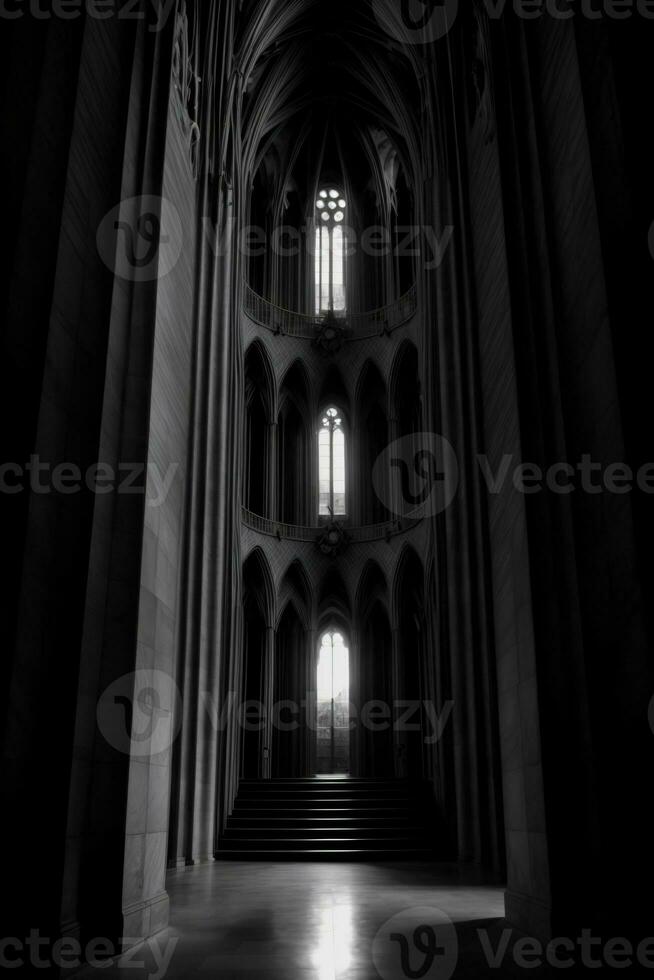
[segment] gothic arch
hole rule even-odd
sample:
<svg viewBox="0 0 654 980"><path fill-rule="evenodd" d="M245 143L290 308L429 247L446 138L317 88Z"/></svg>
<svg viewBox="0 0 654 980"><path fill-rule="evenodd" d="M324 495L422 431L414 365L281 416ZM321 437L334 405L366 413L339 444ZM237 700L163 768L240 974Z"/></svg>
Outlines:
<svg viewBox="0 0 654 980"><path fill-rule="evenodd" d="M358 623L357 635L357 647L352 667L352 699L360 708L372 702L385 706L391 718L393 701L392 634L387 605L381 586L386 584L379 581L380 569L371 567L364 571L364 577L370 576L371 594L369 600L364 602ZM393 745L393 734L390 727L373 730L369 726L359 725L353 735L353 755L356 759L360 774L378 777L389 777L395 775L395 765Z"/></svg>
<svg viewBox="0 0 654 980"><path fill-rule="evenodd" d="M356 427L357 441L356 452L361 524L381 523L388 519L389 513L382 499L386 497L385 489L375 485L372 478L373 469L377 460L388 446L389 442L388 401L386 384L374 361L368 359L362 367L356 387L355 403L356 407Z"/></svg>
<svg viewBox="0 0 654 980"><path fill-rule="evenodd" d="M309 648L309 634L294 598L288 597L278 622L275 637L274 703L280 706L280 719L282 704L295 713L294 717L301 722L300 707L310 688L313 663L312 652ZM297 729L289 730L283 725L274 725L272 732L272 775L277 778L295 778L309 775L311 735L310 729L304 724L300 723Z"/></svg>
<svg viewBox="0 0 654 980"><path fill-rule="evenodd" d="M320 390L319 403L319 410L321 411L332 403L338 407L349 422L351 421L351 405L347 387L339 370L333 363L327 370Z"/></svg>
<svg viewBox="0 0 654 980"><path fill-rule="evenodd" d="M265 554L261 548L257 546L249 554L243 565L243 603L253 603L261 614L267 626L271 626L274 621L275 599L274 581L270 566Z"/></svg>
<svg viewBox="0 0 654 980"><path fill-rule="evenodd" d="M335 625L349 634L351 630L351 605L347 589L338 569L332 565L324 576L320 587L318 601L318 626L321 631Z"/></svg>
<svg viewBox="0 0 654 980"><path fill-rule="evenodd" d="M266 684L271 658L271 627L274 620L274 587L272 575L266 557L260 548L255 548L243 565L242 696L244 703L266 704ZM264 746L267 739L264 731L253 731L244 727L240 733L241 745L241 775L245 778L260 778L264 773L266 764Z"/></svg>
<svg viewBox="0 0 654 980"><path fill-rule="evenodd" d="M422 424L421 393L421 380L418 350L411 340L406 339L401 344L395 356L390 374L389 393L390 415L395 424L397 437L401 437L420 431Z"/></svg>
<svg viewBox="0 0 654 980"><path fill-rule="evenodd" d="M279 391L277 423L277 485L276 490L278 519L285 523L296 524L309 524L311 493L311 458L312 440L310 388L306 367L298 358L286 372Z"/></svg>
<svg viewBox="0 0 654 980"><path fill-rule="evenodd" d="M243 464L243 501L247 509L262 516L271 516L274 488L274 448L271 438L271 426L275 418L276 388L273 368L264 345L257 338L249 347L245 355L244 370L245 414Z"/></svg>
<svg viewBox="0 0 654 980"><path fill-rule="evenodd" d="M422 709L425 697L429 697L426 663L430 648L425 619L425 580L423 564L414 548L407 543L402 550L397 565L393 591L394 626L397 637L397 697L421 705L421 719L423 726L425 721ZM428 753L421 731L407 731L400 735L397 746L399 775L422 779L426 776L429 762Z"/></svg>
<svg viewBox="0 0 654 980"><path fill-rule="evenodd" d="M386 398L386 383L383 377L382 372L376 362L372 357L368 357L363 364L360 370L355 386L355 404L358 406L368 401L383 400Z"/></svg>
<svg viewBox="0 0 654 980"><path fill-rule="evenodd" d="M260 394L266 411L268 422L272 422L275 416L277 387L274 369L268 352L262 341L256 337L249 345L245 353L244 361L245 394L246 404L256 391Z"/></svg>
<svg viewBox="0 0 654 980"><path fill-rule="evenodd" d="M386 577L377 561L369 559L363 569L360 576L356 591L355 602L355 608L358 623L362 623L369 616L371 608L377 602L388 612L388 589Z"/></svg>
<svg viewBox="0 0 654 980"><path fill-rule="evenodd" d="M397 626L400 618L403 598L406 598L406 591L410 588L410 593L420 604L424 609L424 596L425 584L424 567L421 559L414 547L407 542L403 546L396 564L392 593L392 608L394 625Z"/></svg>
<svg viewBox="0 0 654 980"><path fill-rule="evenodd" d="M284 374L279 386L278 407L278 413L283 410L285 400L290 398L302 409L308 412L312 409L311 386L308 369L304 360L298 356L290 365Z"/></svg>
<svg viewBox="0 0 654 980"><path fill-rule="evenodd" d="M305 568L300 559L294 559L286 571L281 581L278 596L278 608L280 612L278 618L278 625L283 616L288 602L292 603L302 623L305 630L309 630L311 626L313 601L311 584Z"/></svg>

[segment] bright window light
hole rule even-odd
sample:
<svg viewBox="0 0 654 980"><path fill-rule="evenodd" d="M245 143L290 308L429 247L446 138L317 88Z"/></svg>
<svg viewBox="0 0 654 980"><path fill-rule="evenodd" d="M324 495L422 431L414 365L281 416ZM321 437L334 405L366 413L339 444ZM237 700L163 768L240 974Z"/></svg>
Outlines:
<svg viewBox="0 0 654 980"><path fill-rule="evenodd" d="M344 516L346 512L345 507L346 480L345 467L345 436L340 412L333 406L327 410L322 418L318 437L319 455L319 516Z"/></svg>
<svg viewBox="0 0 654 980"><path fill-rule="evenodd" d="M349 738L350 734L349 685L349 652L342 634L337 631L328 631L321 637L318 657L316 683L317 698L316 753L317 772L327 774L346 774L349 770ZM343 942L344 937L339 935L339 943Z"/></svg>
<svg viewBox="0 0 654 980"><path fill-rule="evenodd" d="M320 314L330 312L344 313L345 309L345 243L343 227L347 202L337 189L321 189L316 200L316 222L320 225L316 229L315 280L315 313Z"/></svg>

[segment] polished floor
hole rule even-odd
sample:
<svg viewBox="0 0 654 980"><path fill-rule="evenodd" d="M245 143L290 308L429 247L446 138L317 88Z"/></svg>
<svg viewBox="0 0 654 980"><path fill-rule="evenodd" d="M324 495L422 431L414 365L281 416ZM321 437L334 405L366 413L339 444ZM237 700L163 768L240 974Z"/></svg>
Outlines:
<svg viewBox="0 0 654 980"><path fill-rule="evenodd" d="M171 927L124 960L100 971L104 978L176 980L209 978L219 980L384 980L403 980L407 977L448 978L524 976L526 970L517 968L510 952L519 935L513 933L498 967L490 968L487 956L503 949L503 892L500 886L484 883L476 872L427 862L339 863L274 863L233 861L193 868L171 874L168 885L172 906ZM99 976L97 970L86 969L83 977ZM530 969L530 976L540 976L542 971Z"/></svg>

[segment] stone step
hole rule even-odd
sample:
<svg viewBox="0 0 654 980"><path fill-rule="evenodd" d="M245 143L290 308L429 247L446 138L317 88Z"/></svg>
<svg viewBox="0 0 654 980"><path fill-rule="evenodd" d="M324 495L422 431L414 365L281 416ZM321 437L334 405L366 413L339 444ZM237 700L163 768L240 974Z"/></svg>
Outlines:
<svg viewBox="0 0 654 980"><path fill-rule="evenodd" d="M216 857L220 859L316 859L382 859L397 856L434 856L433 840L436 823L434 806L424 783L411 783L405 780L355 779L325 779L316 777L296 780L245 780L241 782L232 813L228 816Z"/></svg>
<svg viewBox="0 0 654 980"><path fill-rule="evenodd" d="M316 826L298 827L284 825L272 827L268 824L260 827L244 826L234 826L229 822L223 836L223 840L264 839L274 839L297 840L322 838L323 839L363 839L384 837L396 839L409 836L410 837L426 836L429 828L419 825L408 827L404 824L392 828L384 824L374 826L362 826L355 823L343 826L328 827L321 823Z"/></svg>

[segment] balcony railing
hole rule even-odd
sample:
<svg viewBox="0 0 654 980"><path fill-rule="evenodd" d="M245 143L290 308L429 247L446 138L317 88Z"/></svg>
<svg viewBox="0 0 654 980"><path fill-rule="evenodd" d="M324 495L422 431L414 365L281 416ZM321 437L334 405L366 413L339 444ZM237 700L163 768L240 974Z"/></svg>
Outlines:
<svg viewBox="0 0 654 980"><path fill-rule="evenodd" d="M347 317L348 325L356 338L362 339L393 331L407 322L415 315L417 308L417 291L415 283L404 295L391 304L369 312L351 314Z"/></svg>
<svg viewBox="0 0 654 980"><path fill-rule="evenodd" d="M292 525L274 521L253 513L246 508L242 506L241 519L243 524L256 532L280 539L286 539L298 541L315 542L325 530L325 525L308 526ZM388 539L411 529L420 523L420 519L412 519L405 518L379 524L356 527L343 525L350 542L361 543Z"/></svg>
<svg viewBox="0 0 654 980"><path fill-rule="evenodd" d="M313 340L319 333L324 320L323 316L302 314L287 310L271 303L256 293L248 284L244 282L244 310L253 321L273 332L294 338ZM391 304L369 312L348 314L344 319L348 334L347 340L360 340L391 332L410 320L415 314L417 307L417 292L415 283L408 292Z"/></svg>
<svg viewBox="0 0 654 980"><path fill-rule="evenodd" d="M244 310L252 320L275 333L306 339L314 339L319 329L321 321L319 317L296 313L274 305L260 296L245 282L244 287Z"/></svg>

